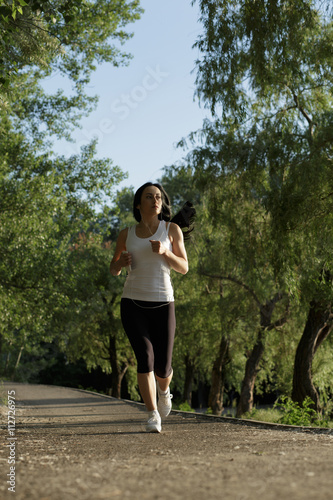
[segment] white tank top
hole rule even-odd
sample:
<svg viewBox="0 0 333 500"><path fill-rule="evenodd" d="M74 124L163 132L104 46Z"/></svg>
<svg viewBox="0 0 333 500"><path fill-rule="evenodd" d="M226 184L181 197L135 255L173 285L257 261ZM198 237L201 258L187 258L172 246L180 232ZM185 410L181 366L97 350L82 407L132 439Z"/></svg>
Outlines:
<svg viewBox="0 0 333 500"><path fill-rule="evenodd" d="M170 302L174 301L173 289L170 274L170 267L163 256L153 252L150 241L151 239L160 241L167 248L172 251L172 245L169 238L169 234L170 222L166 228L166 222L162 220L159 224L158 228L154 235L144 238L139 238L136 234L136 226L129 227L126 243L126 250L132 254L132 259L131 270L128 275L125 283L122 298L128 298L136 300L164 302Z"/></svg>

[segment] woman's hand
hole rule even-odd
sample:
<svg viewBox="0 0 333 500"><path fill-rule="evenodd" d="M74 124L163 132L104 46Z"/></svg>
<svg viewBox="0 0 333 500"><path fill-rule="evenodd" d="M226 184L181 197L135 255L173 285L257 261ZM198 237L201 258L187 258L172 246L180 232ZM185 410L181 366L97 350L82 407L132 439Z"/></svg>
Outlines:
<svg viewBox="0 0 333 500"><path fill-rule="evenodd" d="M128 227L120 232L117 240L115 252L112 260L110 264L110 271L113 276L120 276L122 268L131 265L132 257L130 253L126 252L126 242L128 231Z"/></svg>
<svg viewBox="0 0 333 500"><path fill-rule="evenodd" d="M132 262L132 254L126 251L123 251L118 261L120 266L123 267L131 266Z"/></svg>
<svg viewBox="0 0 333 500"><path fill-rule="evenodd" d="M149 240L152 246L152 251L161 255L163 255L169 266L177 272L185 275L188 271L188 263L187 256L184 244L183 234L179 226L173 223L170 223L169 237L172 245L172 252L167 248L159 241L153 240Z"/></svg>
<svg viewBox="0 0 333 500"><path fill-rule="evenodd" d="M126 251L122 251L118 259L114 258L111 262L110 267L110 272L115 276L119 275L120 274L123 267L125 267L129 270L132 263L132 254Z"/></svg>
<svg viewBox="0 0 333 500"><path fill-rule="evenodd" d="M166 249L162 243L158 240L149 240L151 244L152 248L152 250L154 253L158 253L159 255L163 255L166 253Z"/></svg>

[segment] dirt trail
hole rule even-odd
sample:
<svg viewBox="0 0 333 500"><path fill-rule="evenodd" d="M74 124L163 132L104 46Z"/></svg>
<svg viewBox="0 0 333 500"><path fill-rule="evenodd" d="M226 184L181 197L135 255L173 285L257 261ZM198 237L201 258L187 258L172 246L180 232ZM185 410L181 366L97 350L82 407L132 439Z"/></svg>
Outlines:
<svg viewBox="0 0 333 500"><path fill-rule="evenodd" d="M1 472L0 497L18 500L117 499L155 500L180 499L209 500L213 499L236 500L275 500L279 499L298 500L333 500L333 435L329 432L319 433L253 425L234 421L173 412L165 422L161 434L147 434L144 430L146 415L142 405L73 389L50 386L5 383L3 392L14 391L16 404L15 427L8 425L8 407L2 407L1 417L3 442L0 451ZM15 492L8 491L10 467L7 460L15 455Z"/></svg>

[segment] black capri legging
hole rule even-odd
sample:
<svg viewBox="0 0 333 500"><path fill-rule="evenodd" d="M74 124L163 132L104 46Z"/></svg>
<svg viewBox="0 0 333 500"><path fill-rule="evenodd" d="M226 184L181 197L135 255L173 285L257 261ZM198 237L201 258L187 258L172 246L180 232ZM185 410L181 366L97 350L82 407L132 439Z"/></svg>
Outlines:
<svg viewBox="0 0 333 500"><path fill-rule="evenodd" d="M154 371L157 376L161 378L167 378L172 372L172 355L176 326L174 302L164 303L132 300L124 297L121 301L121 317L124 329L134 351L137 361L137 373L146 373Z"/></svg>

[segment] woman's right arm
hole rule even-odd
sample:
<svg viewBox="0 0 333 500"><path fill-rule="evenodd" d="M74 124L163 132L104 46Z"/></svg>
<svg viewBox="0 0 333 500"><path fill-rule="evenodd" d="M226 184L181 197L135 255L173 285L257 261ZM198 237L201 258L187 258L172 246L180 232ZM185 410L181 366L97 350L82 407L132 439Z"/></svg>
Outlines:
<svg viewBox="0 0 333 500"><path fill-rule="evenodd" d="M120 232L117 240L115 252L110 264L110 271L113 276L117 276L121 274L122 268L131 265L131 254L129 253L123 254L122 252L126 251L126 241L128 232L128 228L126 228Z"/></svg>

